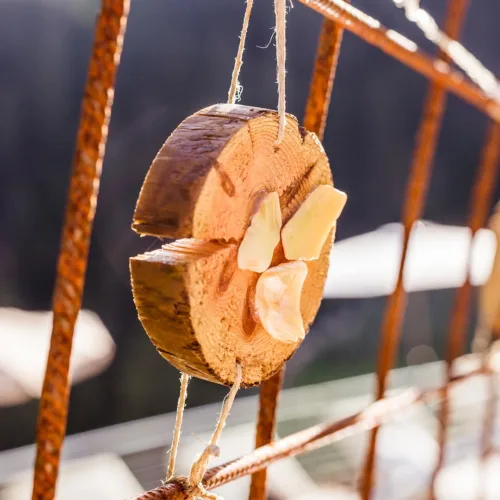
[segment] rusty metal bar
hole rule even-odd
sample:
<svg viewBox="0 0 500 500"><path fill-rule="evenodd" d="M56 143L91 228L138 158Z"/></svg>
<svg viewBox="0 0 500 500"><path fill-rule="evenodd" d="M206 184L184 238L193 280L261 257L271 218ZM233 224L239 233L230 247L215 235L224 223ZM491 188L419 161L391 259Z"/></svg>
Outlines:
<svg viewBox="0 0 500 500"><path fill-rule="evenodd" d="M468 223L472 236L486 224L489 211L493 202L493 197L498 177L498 166L500 159L500 124L491 123L487 133L472 194L470 215ZM472 285L470 281L470 263L472 251L472 240L469 250L467 277L465 282L456 294L453 312L448 331L448 345L446 362L447 364L446 375L448 382L452 375L452 369L454 361L462 352L464 347L465 335L470 317L470 309L472 298ZM448 389L446 385L443 389L443 398L439 415L440 426L439 431L439 440L440 450L431 485L430 498L434 499L435 482L444 464L444 456L446 443L449 411Z"/></svg>
<svg viewBox="0 0 500 500"><path fill-rule="evenodd" d="M325 18L321 29L309 95L306 107L304 122L305 128L315 133L322 141L328 113L330 100L343 32L343 28ZM256 449L271 443L274 437L276 422L277 402L282 385L284 369L278 374L262 384L260 395L260 405L256 436ZM249 500L265 500L267 489L267 469L262 469L252 475Z"/></svg>
<svg viewBox="0 0 500 500"><path fill-rule="evenodd" d="M500 104L489 98L475 85L470 83L462 73L453 70L446 62L434 60L426 55L412 42L393 30L389 30L383 26L376 20L341 0L298 0L302 3L356 35L370 44L380 49L417 72L425 76L446 90L456 95L486 114L495 121L500 121Z"/></svg>
<svg viewBox="0 0 500 500"><path fill-rule="evenodd" d="M487 500L487 492L485 486L487 482L487 464L488 460L495 452L492 440L494 429L495 420L497 417L498 393L498 388L499 384L498 375L492 373L488 375L488 398L486 403L481 436L481 447L480 451L481 455L481 476L478 500ZM487 351L486 359L489 353Z"/></svg>
<svg viewBox="0 0 500 500"><path fill-rule="evenodd" d="M430 84L417 136L415 148L410 173L406 189L405 201L402 213L402 220L404 228L404 242L396 288L387 303L382 329L377 371L378 379L378 384L376 392L376 399L383 399L386 388L387 376L393 365L401 332L404 312L406 305L406 292L403 285L404 272L411 231L414 224L422 215L431 174L432 166L444 112L446 99L446 91L436 81ZM449 0L444 30L446 34L454 39L458 38L464 21L470 0ZM373 478L375 466L375 452L379 428L375 426L371 433L361 486L361 492L363 500L369 500L373 485ZM447 62L446 56L440 52L439 57L443 62Z"/></svg>
<svg viewBox="0 0 500 500"><path fill-rule="evenodd" d="M68 374L74 327L81 304L90 239L98 192L99 182L113 100L113 92L116 73L119 64L129 7L129 0L103 0L96 26L94 43L83 100L80 123L66 210L53 299L53 324L50 347L40 404L37 431L37 445L32 499L49 500L54 498L61 451L66 429L70 387L68 381Z"/></svg>
<svg viewBox="0 0 500 500"><path fill-rule="evenodd" d="M281 390L284 376L284 367L278 373L262 384L260 391L260 404L258 422L256 432L256 448L272 443L275 437L275 433L277 418L277 412L279 395ZM249 500L265 500L267 497L267 469L262 469L252 475L251 483L250 487Z"/></svg>
<svg viewBox="0 0 500 500"><path fill-rule="evenodd" d="M306 106L304 121L305 128L315 133L322 141L328 113L330 100L339 53L344 29L328 19L324 19L321 30L308 100ZM260 406L256 437L256 449L271 443L274 437L276 422L277 402L282 385L284 372L284 368L280 373L263 383L260 393ZM249 497L249 500L265 500L267 496L267 469L262 469L252 475Z"/></svg>
<svg viewBox="0 0 500 500"><path fill-rule="evenodd" d="M483 425L483 430L481 440L481 456L484 466L484 461L490 456L493 450L491 439L493 435L495 418L496 418L497 394L497 387L498 383L497 376L491 373L488 378L488 398L485 410Z"/></svg>
<svg viewBox="0 0 500 500"><path fill-rule="evenodd" d="M498 392L498 375L494 374L490 374L488 377L488 398L486 403L483 421L483 426L481 436L481 461L483 472L487 461L494 451L492 440L494 429L495 420L497 416Z"/></svg>
<svg viewBox="0 0 500 500"><path fill-rule="evenodd" d="M321 141L323 139L328 113L331 95L344 29L342 26L338 25L330 19L324 19L321 30L316 56L315 65L311 82L304 118L304 127L308 130L315 133Z"/></svg>
<svg viewBox="0 0 500 500"><path fill-rule="evenodd" d="M69 392L68 381L68 369L74 323L80 306L91 230L113 95L114 80L119 60L130 0L104 0L96 29L96 35L86 88L61 247L54 298L54 322L46 374L40 407L33 498L53 498L59 463L59 458L65 431ZM500 105L485 96L477 87L466 81L461 73L451 70L448 64L430 59L421 52L408 40L340 0L300 0L342 28L346 28L435 82L444 89L452 92L488 115L495 121L500 122ZM345 436L350 432L358 432L379 426L383 418L394 414L421 399L433 396L441 397L444 391L440 389L421 394L412 391L396 397L375 402L367 410L335 424L314 427L275 443L261 447L248 456L209 471L206 476L207 488L213 488L244 475L253 473L282 458L313 449ZM183 482L174 482L146 494L139 498L181 498ZM438 98L430 92L427 117L427 133L433 129L431 125L442 111L435 103ZM417 197L425 191L426 178L425 172L420 172L409 191L410 196ZM393 295L395 303L404 302L404 292L401 287L402 298L397 292ZM422 158L432 154L432 148L423 144ZM326 103L331 88L327 84L323 91ZM410 204L407 215L410 220L416 206ZM397 314L390 320L395 327L401 319ZM320 127L324 127L324 114L318 121ZM455 383L463 378L453 378L450 383Z"/></svg>
<svg viewBox="0 0 500 500"><path fill-rule="evenodd" d="M442 397L442 388L437 388L424 391L409 389L390 397L371 403L367 408L360 412L333 423L320 424L298 432L280 440L262 447L240 458L213 468L205 474L203 483L208 491L250 474L268 467L277 461L311 451L371 429L390 418L398 417L414 404L423 401L427 403L432 403ZM179 479L144 493L135 500L188 500L184 481ZM492 360L487 367L472 370L467 373L454 377L449 385L456 385L472 377L490 373L499 363Z"/></svg>
<svg viewBox="0 0 500 500"><path fill-rule="evenodd" d="M485 486L487 482L487 464L490 457L495 454L499 454L500 450L496 450L493 441L495 420L497 419L500 381L498 375L491 372L488 376L488 393L486 405L484 411L483 423L481 435L481 446L480 450L481 468L481 473L480 486L478 494L478 500L487 500L487 492ZM483 354L483 366L488 367L489 360L496 349L498 341L498 331L494 330L492 334L493 339L489 346Z"/></svg>

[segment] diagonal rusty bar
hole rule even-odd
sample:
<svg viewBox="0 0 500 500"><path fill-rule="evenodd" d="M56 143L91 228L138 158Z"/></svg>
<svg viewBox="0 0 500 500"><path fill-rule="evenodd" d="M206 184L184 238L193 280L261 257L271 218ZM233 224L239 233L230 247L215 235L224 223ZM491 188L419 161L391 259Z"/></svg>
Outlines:
<svg viewBox="0 0 500 500"><path fill-rule="evenodd" d="M470 214L468 224L472 236L486 224L489 211L493 202L493 197L498 177L498 166L500 159L500 124L491 123L487 133L472 194ZM461 353L464 347L465 335L470 317L470 309L472 297L472 285L470 281L470 263L472 251L472 240L471 242L468 259L468 268L466 281L456 293L452 316L447 334L448 340L446 378L450 381L454 361ZM444 464L444 458L449 416L449 406L448 389L446 385L443 389L443 400L440 408L439 419L440 423L439 432L439 440L440 450L437 463L434 471L429 498L434 499L435 482Z"/></svg>
<svg viewBox="0 0 500 500"><path fill-rule="evenodd" d="M322 141L328 113L330 100L344 28L325 18L322 25L316 56L315 64L304 118L304 125L306 129L315 133ZM272 442L274 435L276 423L277 402L282 385L284 370L262 384L260 392L260 405L256 436L256 449ZM252 475L249 497L249 500L265 500L267 491L267 470L263 469Z"/></svg>
<svg viewBox="0 0 500 500"><path fill-rule="evenodd" d="M402 213L402 219L404 230L403 248L396 287L387 304L381 332L380 346L377 371L378 379L378 385L376 391L376 400L383 398L386 390L388 374L393 365L401 332L404 312L406 305L406 292L403 285L404 272L411 231L414 224L422 215L431 174L433 160L437 144L446 102L446 91L436 83L431 83L423 110L423 114L417 136L415 149L406 190L405 201ZM469 5L469 0L449 0L444 30L447 35L454 39L458 39ZM361 492L363 500L369 500L373 486L373 480L375 465L375 452L379 427L374 427L370 437L363 474ZM446 56L440 52L440 58L446 61Z"/></svg>
<svg viewBox="0 0 500 500"><path fill-rule="evenodd" d="M298 0L302 3L374 46L431 80L446 90L454 94L483 112L496 121L500 121L500 104L486 96L480 88L470 83L461 72L453 71L448 63L432 59L419 50L415 44L395 31L387 29L374 19L342 0ZM457 0L457 4L461 3Z"/></svg>
<svg viewBox="0 0 500 500"><path fill-rule="evenodd" d="M370 428L382 419L389 416L394 417L416 402L423 396L416 391L410 390L392 398L374 403L380 405L375 413L370 415L370 407L363 411L332 424L323 424L309 428L289 436L276 442L262 447L245 456L209 470L204 479L204 486L210 490L267 467L277 461L324 446L336 440L360 433ZM188 500L182 481L169 483L140 495L136 500Z"/></svg>
<svg viewBox="0 0 500 500"><path fill-rule="evenodd" d="M74 327L81 304L90 239L113 99L115 77L119 64L129 7L129 0L104 0L97 20L93 50L90 62L81 113L81 118L65 217L53 299L53 327L45 377L40 403L37 430L37 445L32 499L49 500L54 499L61 450L65 434L70 390L68 380L68 374Z"/></svg>
<svg viewBox="0 0 500 500"><path fill-rule="evenodd" d="M288 436L280 440L257 449L244 456L211 469L205 474L203 483L208 491L265 468L282 459L306 453L368 430L390 419L398 418L413 405L422 401L433 403L442 397L441 387L424 391L409 388L397 394L372 403L362 411L335 422L316 425ZM171 482L139 495L135 500L189 500L186 494L184 478L179 478ZM498 367L498 361L492 360L487 367L472 370L454 377L450 384L454 386L472 377L483 375L491 372Z"/></svg>

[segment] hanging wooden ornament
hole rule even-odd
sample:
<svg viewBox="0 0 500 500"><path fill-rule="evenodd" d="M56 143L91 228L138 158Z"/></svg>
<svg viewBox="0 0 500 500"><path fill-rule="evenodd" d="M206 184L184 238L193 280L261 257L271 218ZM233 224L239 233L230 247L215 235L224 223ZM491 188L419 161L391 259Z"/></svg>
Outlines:
<svg viewBox="0 0 500 500"><path fill-rule="evenodd" d="M299 240L307 243L315 227L330 210L328 206L305 207L304 200L315 201L308 195L321 185L333 186L329 162L317 137L299 126L295 118L288 114L284 138L277 148L278 114L274 111L239 105L219 104L202 110L186 119L170 136L151 165L138 199L132 228L140 234L176 239L160 249L130 259L133 293L140 320L160 354L181 371L200 378L227 385L233 385L237 362L243 367L242 387L255 386L278 371L300 345L302 338L281 337L269 324L286 326L293 319L285 317L294 292L268 311L256 306L256 293L266 278L272 283L274 267L288 262L282 241L293 250L290 235L285 240L287 224L294 214L301 212L304 217L295 217ZM299 285L300 314L304 333L308 331L320 304L329 264L329 254L335 231L333 218L321 242L318 258L278 268L277 285L282 289L287 283L279 278L292 271L292 283L304 268L307 273L301 291ZM238 265L239 249L250 225L255 227L259 220L275 216L263 203L269 193L277 193L283 228L268 263L272 268L264 273L243 269ZM265 223L260 221L261 246L258 242L259 230L254 235L247 256L257 255L269 245L268 239L273 238Z"/></svg>

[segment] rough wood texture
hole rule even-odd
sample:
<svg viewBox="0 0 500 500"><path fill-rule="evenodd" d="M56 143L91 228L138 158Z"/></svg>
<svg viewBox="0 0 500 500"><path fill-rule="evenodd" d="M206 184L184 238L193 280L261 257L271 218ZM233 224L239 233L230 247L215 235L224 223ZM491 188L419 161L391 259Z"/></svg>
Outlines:
<svg viewBox="0 0 500 500"><path fill-rule="evenodd" d="M301 201L311 186L331 182L328 161L316 136L299 127L295 117L287 116L288 131L282 144L275 149L278 119L276 112L237 105L220 104L203 110L186 119L167 140L151 165L140 194L134 216L133 227L138 233L171 238L191 237L208 240L215 239L240 240L247 229L249 213L253 208L253 200L263 191L277 191L280 196L284 222L297 207L296 202Z"/></svg>
<svg viewBox="0 0 500 500"><path fill-rule="evenodd" d="M284 224L290 218L310 191L321 184L333 184L327 158L316 136L300 128L293 117L288 115L285 140L275 149L278 120L276 112L236 105L216 105L187 118L169 138L155 159L147 176L138 201L133 226L140 233L181 239L160 249L131 259L131 271L134 299L143 326L161 355L181 370L197 377L228 385L233 384L236 361L243 365L243 387L256 385L275 374L301 343L286 344L273 339L263 328L254 315L253 300L258 273L239 269L237 265L237 250L259 196L266 191L279 193ZM332 231L318 260L308 262L308 274L302 291L301 311L306 333L315 317L323 294L334 231ZM274 253L272 266L286 261L280 242Z"/></svg>

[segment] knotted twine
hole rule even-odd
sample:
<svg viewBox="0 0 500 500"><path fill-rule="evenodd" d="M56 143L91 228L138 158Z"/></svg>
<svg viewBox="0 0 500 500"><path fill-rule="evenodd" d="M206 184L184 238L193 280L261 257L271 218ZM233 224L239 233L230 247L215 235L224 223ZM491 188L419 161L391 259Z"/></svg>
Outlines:
<svg viewBox="0 0 500 500"><path fill-rule="evenodd" d="M188 478L181 477L177 478L174 477L176 457L181 430L184 409L187 393L189 375L182 373L181 380L181 385L174 431L174 436L169 459L167 477L167 482L179 481L185 486L185 493L189 499L198 498L210 500L218 500L218 496L207 491L202 484L203 478L207 470L210 459L214 456L218 456L219 452L218 443L242 381L242 369L240 364L237 364L235 380L230 390L223 403L221 413L209 443L195 461L192 466Z"/></svg>
<svg viewBox="0 0 500 500"><path fill-rule="evenodd" d="M187 396L187 392L190 376L185 373L181 373L181 382L179 398L177 406L176 416L172 444L169 454L169 458L167 470L167 482L173 479L175 471L176 458L180 439L182 422Z"/></svg>
<svg viewBox="0 0 500 500"><path fill-rule="evenodd" d="M277 70L278 96L278 110L279 122L278 135L276 145L280 144L284 136L286 124L286 22L286 0L274 0L275 20L276 50ZM253 4L253 0L247 0L247 5L244 17L237 54L232 74L230 88L228 94L228 103L233 104L241 98L242 87L239 82L239 76L243 60L243 55L248 27Z"/></svg>
<svg viewBox="0 0 500 500"><path fill-rule="evenodd" d="M235 102L239 101L242 93L242 87L239 82L239 76L243 60L243 55L248 27L252 8L253 6L253 0L247 0L247 4L243 22L237 54L233 69L230 87L228 94L228 104L235 104Z"/></svg>
<svg viewBox="0 0 500 500"><path fill-rule="evenodd" d="M175 467L185 405L187 397L187 392L190 376L185 373L181 374L181 384L172 443L167 470L167 483L176 480L185 483L187 498L202 498L212 500L218 499L217 495L208 492L202 485L202 481L207 469L211 457L219 455L218 443L235 398L241 384L242 376L241 366L237 363L235 381L223 404L221 413L209 443L193 464L188 478L175 478ZM286 124L286 4L286 0L274 0L278 94L278 110L279 124L276 145L280 144L284 137ZM228 94L228 103L233 104L240 99L242 90L239 80L239 76L243 62L243 55L250 17L253 5L253 0L247 0L242 29Z"/></svg>
<svg viewBox="0 0 500 500"><path fill-rule="evenodd" d="M274 4L275 8L276 27L275 25L276 41L277 69L278 93L278 106L279 124L277 144L281 142L284 136L286 123L286 116L285 112L286 104L286 94L285 89L286 71L285 67L286 59L286 0L275 0Z"/></svg>

